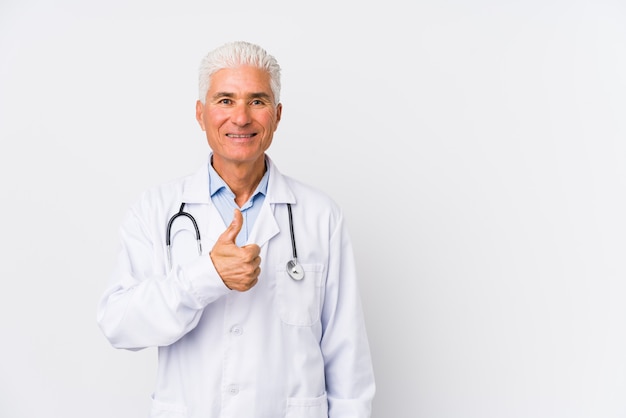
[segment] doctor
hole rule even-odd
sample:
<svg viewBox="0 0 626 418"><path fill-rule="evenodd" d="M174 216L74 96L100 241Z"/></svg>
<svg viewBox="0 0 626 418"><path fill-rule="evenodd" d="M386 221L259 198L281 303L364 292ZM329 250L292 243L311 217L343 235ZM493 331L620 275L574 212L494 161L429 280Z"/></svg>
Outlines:
<svg viewBox="0 0 626 418"><path fill-rule="evenodd" d="M196 107L196 119L206 135L211 151L207 162L197 173L146 191L128 212L121 227L121 247L118 261L98 308L98 324L113 347L134 350L158 346L158 370L150 417L157 418L274 418L369 417L375 389L373 371L363 317L351 244L341 210L327 195L280 173L266 153L281 119L280 68L274 57L255 44L235 42L221 46L205 56L200 68L200 95ZM180 210L186 214L171 221L170 257L166 246L168 223ZM196 236L200 237L201 249L196 248Z"/></svg>

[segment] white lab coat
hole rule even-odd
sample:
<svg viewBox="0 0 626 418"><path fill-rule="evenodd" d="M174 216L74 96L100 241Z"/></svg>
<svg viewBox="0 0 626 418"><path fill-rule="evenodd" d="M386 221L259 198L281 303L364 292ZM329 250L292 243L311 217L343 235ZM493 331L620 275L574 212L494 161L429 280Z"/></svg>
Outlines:
<svg viewBox="0 0 626 418"><path fill-rule="evenodd" d="M373 371L357 284L352 248L340 209L328 196L280 173L268 157L269 181L266 199L247 241L261 246L261 272L257 285L247 292L230 291L219 277L208 254L226 226L208 195L208 168L206 164L195 174L147 191L129 211L121 228L121 252L111 281L98 306L98 325L113 346L132 350L158 346L159 354L157 381L152 403L151 418L274 418L369 417L375 389ZM172 224L173 269L168 273L166 265L165 228L170 217L179 210L181 202L186 202L185 210L194 216L200 229L203 254L199 256L191 223L181 218ZM305 271L305 278L299 282L290 278L284 266L293 255L286 204L291 202L298 259Z"/></svg>

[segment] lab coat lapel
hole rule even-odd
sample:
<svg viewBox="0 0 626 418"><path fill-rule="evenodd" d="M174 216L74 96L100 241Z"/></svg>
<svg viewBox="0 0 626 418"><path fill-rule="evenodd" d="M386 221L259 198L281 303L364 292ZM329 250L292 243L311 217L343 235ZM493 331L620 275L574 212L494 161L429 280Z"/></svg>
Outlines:
<svg viewBox="0 0 626 418"><path fill-rule="evenodd" d="M209 203L210 199L209 194L208 162L207 162L195 173L186 179L183 187L182 200L183 202L192 204L199 203Z"/></svg>
<svg viewBox="0 0 626 418"><path fill-rule="evenodd" d="M209 194L209 188L208 165L210 160L209 156L209 160L195 173L186 179L183 190L182 201L190 205L200 205L196 210L194 215L200 226L204 252L208 252L227 227L221 217L216 207L212 204Z"/></svg>
<svg viewBox="0 0 626 418"><path fill-rule="evenodd" d="M273 213L273 205L270 205L266 200L263 205L259 214L255 222L247 243L253 243L258 245L261 247L273 237L280 232L280 229Z"/></svg>
<svg viewBox="0 0 626 418"><path fill-rule="evenodd" d="M208 204L207 211L208 220L206 223L206 235L208 239L210 247L208 250L210 250L218 239L221 234L227 229L228 225L225 225L224 221L218 211L215 205L211 202Z"/></svg>
<svg viewBox="0 0 626 418"><path fill-rule="evenodd" d="M295 199L285 179L273 163L269 156L265 157L270 171L267 195L260 213L251 232L249 239L249 243L254 243L262 247L266 243L281 231L274 213L276 204L294 203Z"/></svg>
<svg viewBox="0 0 626 418"><path fill-rule="evenodd" d="M262 246L278 233L280 229L274 215L275 204L295 203L295 198L286 180L267 155L268 168L270 173L267 195L249 238L248 242ZM208 181L208 169L210 156L208 161L194 174L186 180L183 191L182 201L189 204L207 204L206 215L209 221L201 223L206 225L202 234L208 238L208 244L212 246L227 227L210 199Z"/></svg>

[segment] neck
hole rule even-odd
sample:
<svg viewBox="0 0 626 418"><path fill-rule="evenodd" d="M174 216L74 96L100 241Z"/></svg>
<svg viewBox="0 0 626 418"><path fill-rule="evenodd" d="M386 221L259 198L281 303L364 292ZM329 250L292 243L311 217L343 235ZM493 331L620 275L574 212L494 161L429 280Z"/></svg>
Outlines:
<svg viewBox="0 0 626 418"><path fill-rule="evenodd" d="M240 207L248 201L256 189L266 171L265 158L262 158L252 163L234 163L230 162L226 163L220 160L213 158L211 163L215 170L226 183L235 195L235 201Z"/></svg>

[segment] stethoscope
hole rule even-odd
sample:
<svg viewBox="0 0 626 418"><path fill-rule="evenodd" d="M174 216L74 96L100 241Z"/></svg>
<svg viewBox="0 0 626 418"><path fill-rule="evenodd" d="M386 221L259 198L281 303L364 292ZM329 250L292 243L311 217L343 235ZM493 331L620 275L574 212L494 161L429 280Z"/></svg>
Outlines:
<svg viewBox="0 0 626 418"><path fill-rule="evenodd" d="M171 248L171 230L173 222L178 218L182 216L186 217L191 221L194 226L198 250L198 254L202 256L201 235L196 220L192 215L184 211L185 204L183 201L178 212L172 216L168 222L166 232L166 245L167 251L168 271L172 269ZM297 254L293 224L291 204L287 203L291 242L292 246L292 253L293 257L287 262L286 267L287 272L291 278L297 281L304 279L304 271L297 259Z"/></svg>

